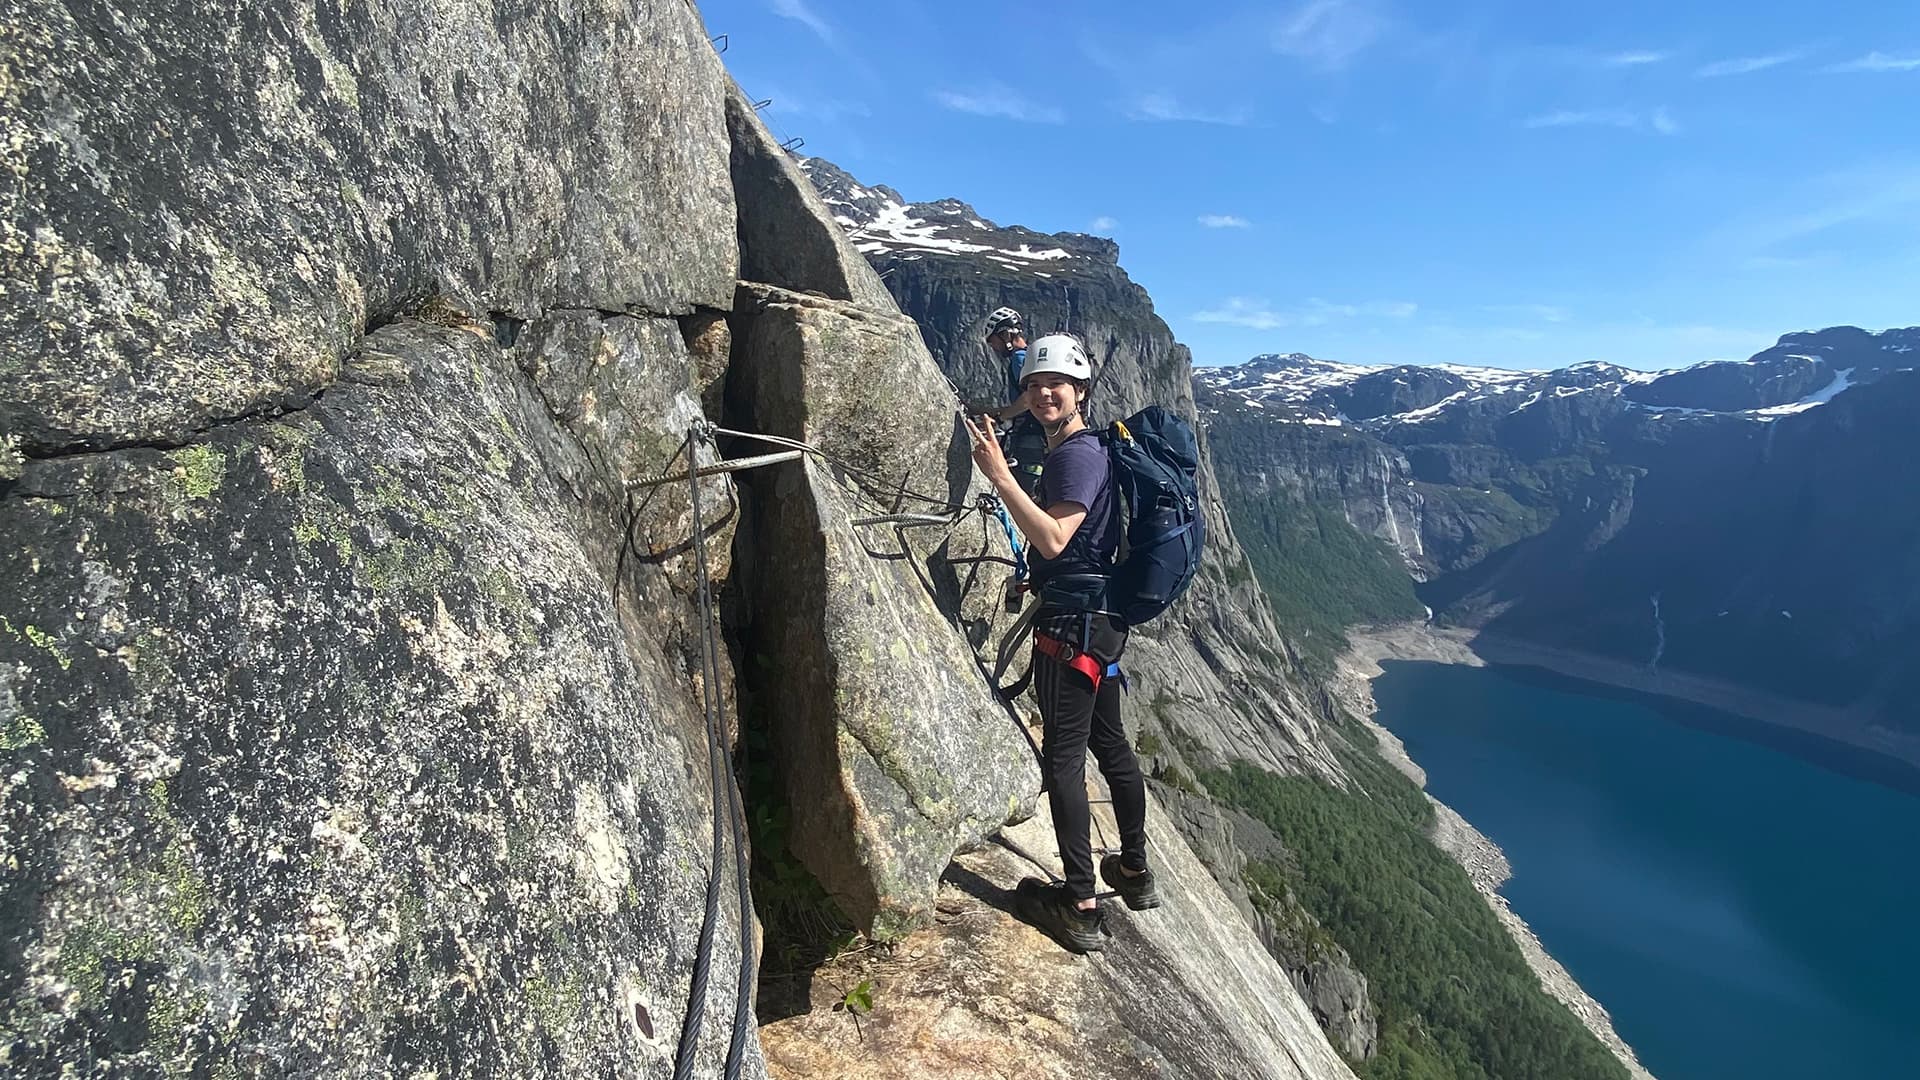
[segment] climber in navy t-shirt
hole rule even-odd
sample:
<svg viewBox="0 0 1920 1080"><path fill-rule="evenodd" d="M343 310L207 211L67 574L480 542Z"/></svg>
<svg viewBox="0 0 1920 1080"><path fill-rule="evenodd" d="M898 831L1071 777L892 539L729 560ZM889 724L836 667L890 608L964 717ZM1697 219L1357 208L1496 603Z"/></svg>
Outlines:
<svg viewBox="0 0 1920 1080"><path fill-rule="evenodd" d="M1022 881L1015 897L1022 915L1078 953L1099 950L1104 943L1089 833L1090 817L1084 778L1086 752L1091 748L1110 787L1122 850L1103 859L1098 874L1135 911L1159 906L1159 897L1146 857L1144 781L1120 716L1122 683L1116 669L1126 643L1127 631L1106 612L1105 586L1120 542L1120 524L1108 449L1080 414L1093 378L1083 345L1069 334L1044 336L1033 343L1022 372L1024 404L1046 436L1048 451L1036 498L1025 493L996 441L991 414L967 422L975 459L1029 544L1033 588L1041 602L1034 614L1033 685L1042 713L1044 778L1064 870L1064 884L1050 885L1034 877Z"/></svg>

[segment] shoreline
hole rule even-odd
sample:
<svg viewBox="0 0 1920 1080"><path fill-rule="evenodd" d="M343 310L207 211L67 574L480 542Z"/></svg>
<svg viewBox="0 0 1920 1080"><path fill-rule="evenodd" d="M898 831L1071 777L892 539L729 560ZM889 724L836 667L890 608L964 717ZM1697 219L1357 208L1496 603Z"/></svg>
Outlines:
<svg viewBox="0 0 1920 1080"><path fill-rule="evenodd" d="M1771 746L1824 767L1904 789L1920 791L1920 735L1901 733L1874 723L1855 710L1790 700L1706 676L1651 670L1639 664L1551 646L1543 646L1463 628L1445 628L1411 623L1351 630L1349 654L1369 661L1400 660L1528 668L1665 703L1702 707L1745 723L1706 722L1704 717L1674 716L1675 720Z"/></svg>
<svg viewBox="0 0 1920 1080"><path fill-rule="evenodd" d="M1370 682L1383 672L1382 660L1407 660L1489 666L1459 635L1414 624L1349 634L1350 648L1338 658L1330 690L1375 736L1381 756L1420 787L1435 810L1433 843L1458 863L1518 948L1544 990L1568 1009L1622 1063L1635 1080L1656 1080L1612 1025L1611 1016L1547 950L1525 921L1513 911L1499 889L1511 876L1511 866L1503 851L1457 812L1426 791L1426 772L1408 755L1401 740L1375 719L1376 708Z"/></svg>

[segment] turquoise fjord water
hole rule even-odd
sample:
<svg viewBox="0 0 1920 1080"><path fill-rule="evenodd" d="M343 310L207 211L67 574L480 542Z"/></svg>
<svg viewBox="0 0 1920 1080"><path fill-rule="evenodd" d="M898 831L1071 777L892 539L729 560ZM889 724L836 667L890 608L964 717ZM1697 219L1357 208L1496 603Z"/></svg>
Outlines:
<svg viewBox="0 0 1920 1080"><path fill-rule="evenodd" d="M1725 733L1753 727L1723 715L1515 669L1390 662L1374 685L1379 717L1427 772L1429 789L1503 847L1515 871L1503 892L1552 953L1612 1015L1617 1029L1660 1080L1824 1080L1831 1077L1920 1078L1920 795L1876 765L1834 748L1813 749L1815 760Z"/></svg>

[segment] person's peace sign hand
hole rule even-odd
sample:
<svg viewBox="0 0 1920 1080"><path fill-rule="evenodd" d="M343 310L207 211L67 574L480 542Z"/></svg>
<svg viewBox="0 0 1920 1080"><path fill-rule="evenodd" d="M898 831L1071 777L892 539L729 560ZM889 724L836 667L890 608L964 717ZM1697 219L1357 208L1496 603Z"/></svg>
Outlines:
<svg viewBox="0 0 1920 1080"><path fill-rule="evenodd" d="M963 413L962 418L972 441L972 456L990 484L997 489L1012 484L1011 469L997 440L992 419L984 414L976 418L968 418Z"/></svg>

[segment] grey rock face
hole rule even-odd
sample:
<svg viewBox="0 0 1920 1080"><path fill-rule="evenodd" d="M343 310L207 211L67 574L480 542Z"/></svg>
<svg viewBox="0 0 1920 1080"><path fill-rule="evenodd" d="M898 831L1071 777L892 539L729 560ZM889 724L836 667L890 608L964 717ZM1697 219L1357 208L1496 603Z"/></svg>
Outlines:
<svg viewBox="0 0 1920 1080"><path fill-rule="evenodd" d="M730 306L738 262L720 67L690 5L526 10L480 1L315 11L297 6L38 8L14 27L0 138L14 182L0 199L0 791L0 1063L19 1075L664 1074L684 1016L712 849L706 731L699 711L686 488L628 499L625 482L666 468L700 409L690 331L710 379L726 339L674 320ZM745 927L729 902L720 909L697 1071L717 1073L730 1032ZM706 481L716 573L728 572L730 484ZM750 1041L746 1075L765 1075Z"/></svg>
<svg viewBox="0 0 1920 1080"><path fill-rule="evenodd" d="M283 1L198 4L191 15L139 0L89 7L39 3L11 35L13 77L0 88L0 151L13 182L0 193L0 419L33 452L169 441L221 419L276 412L305 403L334 379L340 359L362 332L438 291L524 318L557 306L670 313L728 305L736 273L733 232L721 68L691 5L592 2L563 9L488 0L317 8Z"/></svg>
<svg viewBox="0 0 1920 1080"><path fill-rule="evenodd" d="M732 141L731 174L742 204L754 209L740 218L741 279L857 302L876 311L894 311L894 306L881 281L840 230L832 225L829 211L795 160L775 142L738 86L731 88L726 104L728 126Z"/></svg>
<svg viewBox="0 0 1920 1080"><path fill-rule="evenodd" d="M697 415L674 323L566 314L528 331L530 380L478 329L402 321L372 334L314 406L274 421L230 424L175 452L133 449L31 462L0 510L7 630L0 638L5 810L5 1060L22 1074L171 1072L314 1075L432 1072L491 1075L662 1071L671 1057L686 1002L707 867L709 806L702 727L691 694L685 551L625 560L619 474L663 466L678 428ZM723 904L701 1061L716 1070L730 1023L742 928ZM687 535L686 500L664 492L637 544ZM725 506L725 482L712 480L707 497Z"/></svg>
<svg viewBox="0 0 1920 1080"><path fill-rule="evenodd" d="M892 938L926 921L941 872L954 852L1029 811L1039 777L1013 718L995 699L968 646L986 641L997 622L1006 541L974 521L952 527L854 526L854 518L900 512L934 514L972 505L980 491L950 388L868 264L853 247L798 167L775 143L737 88L729 98L733 174L744 208L739 220L743 272L771 283L743 283L729 324L734 347L727 380L727 415L735 428L806 441L858 471L850 475L816 463L782 465L748 479L751 627L747 633L765 664L751 673L781 706L771 725L793 818L791 847L849 916L876 937ZM934 499L936 504L897 494L901 488Z"/></svg>
<svg viewBox="0 0 1920 1080"><path fill-rule="evenodd" d="M891 938L929 919L936 883L952 854L1022 813L1038 789L1038 772L1011 716L994 698L957 623L967 601L977 612L998 598L998 587L969 589L956 561L987 554L1000 535L973 528L856 526L854 519L891 512L936 513L942 508L913 502L895 508L880 490L892 483L965 507L979 489L949 393L907 319L757 285L745 288L736 308L737 347L730 395L757 430L813 443L857 474L810 462L779 466L749 482L755 638L779 712L772 725L792 810L794 851L849 914L878 937Z"/></svg>

